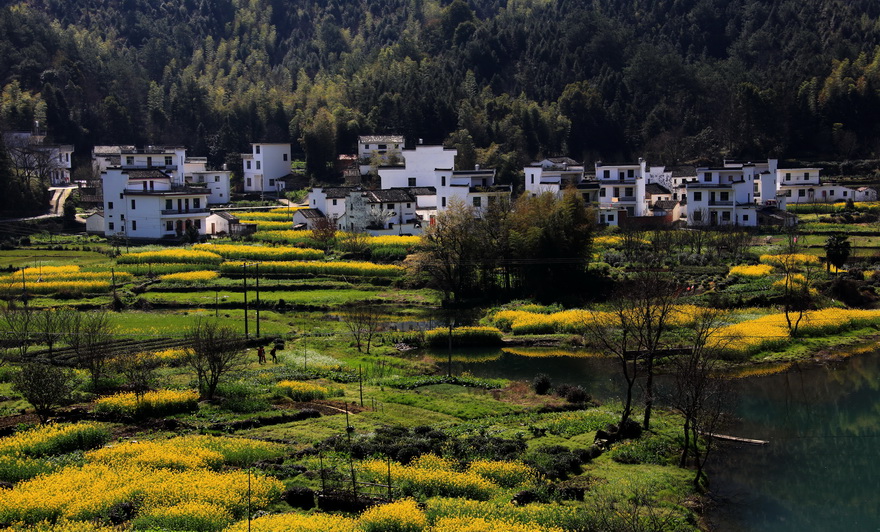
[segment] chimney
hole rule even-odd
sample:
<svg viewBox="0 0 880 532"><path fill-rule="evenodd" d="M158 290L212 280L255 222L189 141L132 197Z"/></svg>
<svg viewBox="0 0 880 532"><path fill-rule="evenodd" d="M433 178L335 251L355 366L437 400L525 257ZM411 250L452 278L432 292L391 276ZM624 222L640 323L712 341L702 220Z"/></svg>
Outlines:
<svg viewBox="0 0 880 532"><path fill-rule="evenodd" d="M480 166L479 164L475 164L475 171L479 171L480 170Z"/></svg>

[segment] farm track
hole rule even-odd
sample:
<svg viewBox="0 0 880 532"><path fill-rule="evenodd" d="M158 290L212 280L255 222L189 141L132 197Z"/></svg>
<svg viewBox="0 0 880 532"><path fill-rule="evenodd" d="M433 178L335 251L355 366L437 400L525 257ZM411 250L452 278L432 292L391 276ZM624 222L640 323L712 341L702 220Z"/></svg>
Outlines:
<svg viewBox="0 0 880 532"><path fill-rule="evenodd" d="M184 338L161 338L149 339L123 338L99 345L101 349L113 355L117 355L148 351L154 351L182 347L188 343ZM72 365L75 357L75 352L70 346L52 350L51 360L55 363L61 365ZM28 354L28 358L48 357L49 349L42 349Z"/></svg>

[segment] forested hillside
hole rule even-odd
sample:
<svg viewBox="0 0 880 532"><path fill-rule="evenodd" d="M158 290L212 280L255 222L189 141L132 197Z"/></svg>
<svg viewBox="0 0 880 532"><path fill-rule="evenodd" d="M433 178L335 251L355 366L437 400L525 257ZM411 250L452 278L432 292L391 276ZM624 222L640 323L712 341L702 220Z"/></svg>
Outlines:
<svg viewBox="0 0 880 532"><path fill-rule="evenodd" d="M75 143L81 151L95 144L181 143L218 165L253 141L290 141L307 156L309 172L320 178L331 177L326 163L342 152L352 152L357 134L393 132L434 143L449 142L459 147L464 165L476 162L498 167L507 180L523 162L542 156L566 154L585 161L641 156L664 163L722 156L870 157L880 152L880 24L880 3L870 0L456 0L285 1L271 0L33 0L10 3L0 11L0 120L6 129L28 129L35 118L46 124L54 141Z"/></svg>

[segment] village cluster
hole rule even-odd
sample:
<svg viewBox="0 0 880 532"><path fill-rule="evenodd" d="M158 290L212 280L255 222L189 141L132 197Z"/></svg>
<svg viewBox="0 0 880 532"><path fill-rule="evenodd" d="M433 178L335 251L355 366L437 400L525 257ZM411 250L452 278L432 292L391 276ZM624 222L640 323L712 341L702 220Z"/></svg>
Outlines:
<svg viewBox="0 0 880 532"><path fill-rule="evenodd" d="M787 223L786 204L877 200L877 191L869 187L848 187L821 179L821 167L784 167L776 158L759 161L725 160L718 166L651 166L643 159L628 163L596 162L591 169L565 156L537 161L523 169L525 194L561 193L574 188L597 213L597 223L608 226L631 225L646 227L666 225L754 227L758 225ZM419 144L407 149L402 135L360 136L357 155L349 157L345 186L311 188L305 208L295 210L292 228L309 229L329 222L339 229L376 235L391 234L417 235L455 201L473 207L478 216L495 202L509 200L515 187L497 182L495 169L454 170L457 150L434 145ZM194 229L200 235L230 235L246 233L253 228L239 222L229 210L213 208L231 202L230 169L209 170L206 158L187 156L185 147L159 146L96 146L92 153L93 172L100 180L84 184L81 199L100 208L87 218L87 230L92 233L134 239L174 238ZM280 197L287 190L291 175L291 145L281 143L253 143L250 153L241 154L244 193ZM55 186L70 183L72 146L39 144L35 138L31 143L54 163L50 177ZM378 189L362 185L363 175L377 175ZM29 140L24 133L17 140Z"/></svg>

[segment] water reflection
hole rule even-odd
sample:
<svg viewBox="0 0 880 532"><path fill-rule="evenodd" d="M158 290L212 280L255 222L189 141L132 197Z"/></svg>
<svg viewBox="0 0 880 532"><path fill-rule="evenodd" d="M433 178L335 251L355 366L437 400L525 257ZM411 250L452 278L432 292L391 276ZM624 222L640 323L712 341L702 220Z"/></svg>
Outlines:
<svg viewBox="0 0 880 532"><path fill-rule="evenodd" d="M797 366L785 374L739 381L740 401L738 412L741 420L731 431L745 436L769 440L770 444L763 447L733 447L710 468L714 491L723 503L713 520L719 530L791 531L826 530L877 530L880 526L880 506L877 502L880 491L880 369L880 354L870 354L848 359L828 366L812 367Z"/></svg>
<svg viewBox="0 0 880 532"><path fill-rule="evenodd" d="M709 467L713 492L720 503L709 516L713 527L722 531L783 531L880 530L880 352L861 355L823 366L796 364L784 373L736 380L739 421L727 431L742 437L770 440L764 447L726 444L725 452L716 454ZM467 372L483 377L530 380L538 373L545 373L555 382L582 385L595 397L602 399L619 398L623 383L615 360L587 356L583 352L568 356L552 356L546 351L495 350L453 351L453 372ZM433 354L439 362L446 363L447 351L437 351Z"/></svg>

